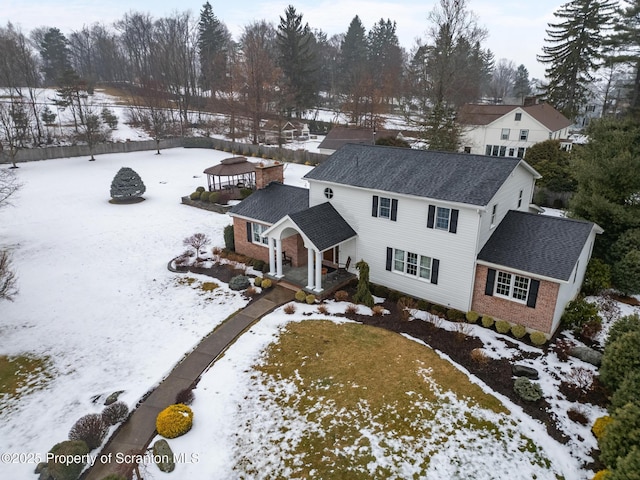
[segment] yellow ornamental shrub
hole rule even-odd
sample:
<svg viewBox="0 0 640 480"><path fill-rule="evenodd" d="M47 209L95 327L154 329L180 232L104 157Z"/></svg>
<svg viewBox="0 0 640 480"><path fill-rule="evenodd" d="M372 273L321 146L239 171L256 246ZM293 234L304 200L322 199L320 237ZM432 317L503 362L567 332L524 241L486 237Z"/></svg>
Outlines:
<svg viewBox="0 0 640 480"><path fill-rule="evenodd" d="M263 279L261 285L263 289L267 289L271 287L272 285L272 280L268 279Z"/></svg>
<svg viewBox="0 0 640 480"><path fill-rule="evenodd" d="M614 420L609 416L608 415L597 418L593 425L591 430L595 437L599 440L603 437L606 432L607 426Z"/></svg>
<svg viewBox="0 0 640 480"><path fill-rule="evenodd" d="M547 338L545 334L541 332L537 331L534 331L529 334L530 339L533 344L537 346L541 346L545 344L547 342Z"/></svg>
<svg viewBox="0 0 640 480"><path fill-rule="evenodd" d="M256 277L254 280L254 286L257 287L261 287L263 280L263 278L261 277Z"/></svg>
<svg viewBox="0 0 640 480"><path fill-rule="evenodd" d="M595 475L592 480L605 480L610 477L610 473L612 473L608 470L599 470Z"/></svg>
<svg viewBox="0 0 640 480"><path fill-rule="evenodd" d="M299 302L305 302L306 300L306 293L302 290L298 290L295 294L295 300Z"/></svg>
<svg viewBox="0 0 640 480"><path fill-rule="evenodd" d="M156 429L160 435L166 438L175 438L186 433L191 429L193 420L193 412L189 406L182 404L174 404L166 408L159 413L156 420Z"/></svg>

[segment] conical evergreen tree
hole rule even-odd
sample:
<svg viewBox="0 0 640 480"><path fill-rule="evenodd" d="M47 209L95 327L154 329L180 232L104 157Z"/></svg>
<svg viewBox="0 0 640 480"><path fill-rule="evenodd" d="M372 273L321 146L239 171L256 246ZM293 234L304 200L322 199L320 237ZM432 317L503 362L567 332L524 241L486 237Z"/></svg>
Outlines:
<svg viewBox="0 0 640 480"><path fill-rule="evenodd" d="M111 197L116 201L129 201L142 196L145 192L146 188L140 176L132 169L128 167L122 167L117 173L112 181L110 193Z"/></svg>
<svg viewBox="0 0 640 480"><path fill-rule="evenodd" d="M571 0L553 14L560 20L556 23L550 23L546 32L548 36L546 42L551 45L543 47L543 55L538 56L539 61L548 65L546 75L549 83L546 88L547 100L570 119L574 119L588 96L588 86L593 80L593 72L599 67L598 60L601 56L601 47L603 40L603 31L610 22L613 11L613 2L609 0Z"/></svg>
<svg viewBox="0 0 640 480"><path fill-rule="evenodd" d="M198 41L197 41L201 71L200 83L203 88L207 89L211 89L213 94L218 90L224 88L224 83L226 78L228 55L227 47L229 39L229 34L225 25L216 18L211 5L208 1L203 5L198 26Z"/></svg>
<svg viewBox="0 0 640 480"><path fill-rule="evenodd" d="M278 63L285 77L287 90L286 95L287 101L286 109L289 117L295 108L296 116L300 117L304 110L313 106L316 98L315 72L316 66L315 53L313 49L313 36L307 23L303 25L302 14L298 14L294 6L289 5L285 12L285 17L280 17L280 22L277 29L276 38L276 43L278 50Z"/></svg>
<svg viewBox="0 0 640 480"><path fill-rule="evenodd" d="M517 68L515 77L513 91L514 95L522 100L531 93L531 88L529 78L529 73L526 67L522 64Z"/></svg>
<svg viewBox="0 0 640 480"><path fill-rule="evenodd" d="M368 46L365 28L357 15L351 22L346 34L342 40L339 64L339 77L341 81L340 88L347 98L347 102L343 107L350 115L351 121L359 125L363 121L365 97L368 91L368 75L367 62Z"/></svg>

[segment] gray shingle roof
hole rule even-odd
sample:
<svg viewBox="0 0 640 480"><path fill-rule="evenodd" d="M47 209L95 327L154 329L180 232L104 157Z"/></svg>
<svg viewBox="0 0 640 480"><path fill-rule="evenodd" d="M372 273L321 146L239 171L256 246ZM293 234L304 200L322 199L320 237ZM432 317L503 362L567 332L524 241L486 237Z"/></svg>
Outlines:
<svg viewBox="0 0 640 480"><path fill-rule="evenodd" d="M490 157L486 156L391 147L348 144L341 148L320 165L305 175L306 179L323 181L391 192L482 206L486 206L500 187L519 164L521 159L506 157Z"/></svg>
<svg viewBox="0 0 640 480"><path fill-rule="evenodd" d="M307 209L309 206L309 191L305 188L286 185L276 182L272 182L265 188L255 192L240 203L234 206L229 213L233 215L237 215L253 219L268 224L274 224L283 217L287 215L298 211Z"/></svg>
<svg viewBox="0 0 640 480"><path fill-rule="evenodd" d="M593 228L593 223L578 220L513 211L508 212L478 255L478 259L498 265L560 280L568 281Z"/></svg>
<svg viewBox="0 0 640 480"><path fill-rule="evenodd" d="M289 215L291 219L312 242L321 251L325 250L358 235L330 203L327 202Z"/></svg>

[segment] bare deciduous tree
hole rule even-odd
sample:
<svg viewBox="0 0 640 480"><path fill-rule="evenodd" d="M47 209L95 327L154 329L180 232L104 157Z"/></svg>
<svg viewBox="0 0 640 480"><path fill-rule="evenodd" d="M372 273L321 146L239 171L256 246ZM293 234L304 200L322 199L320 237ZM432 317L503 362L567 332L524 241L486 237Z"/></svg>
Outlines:
<svg viewBox="0 0 640 480"><path fill-rule="evenodd" d="M189 237L186 237L183 241L183 245L192 247L196 253L196 261L199 261L199 257L201 248L209 244L210 244L210 239L206 234L200 233L196 233Z"/></svg>
<svg viewBox="0 0 640 480"><path fill-rule="evenodd" d="M6 250L0 250L0 300L8 300L12 301L14 297L18 292L17 285L17 278L15 273L12 268L10 256L9 252Z"/></svg>

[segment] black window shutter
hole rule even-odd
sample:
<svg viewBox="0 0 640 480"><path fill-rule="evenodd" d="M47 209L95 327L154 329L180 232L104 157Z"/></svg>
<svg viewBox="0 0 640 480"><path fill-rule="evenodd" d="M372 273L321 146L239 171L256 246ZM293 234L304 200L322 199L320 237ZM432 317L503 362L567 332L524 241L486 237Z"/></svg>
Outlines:
<svg viewBox="0 0 640 480"><path fill-rule="evenodd" d="M430 228L434 228L435 214L435 206L433 205L429 205L428 210L428 216L427 227Z"/></svg>
<svg viewBox="0 0 640 480"><path fill-rule="evenodd" d="M392 221L396 221L397 220L397 216L398 200L396 199L392 199L391 212L391 219Z"/></svg>
<svg viewBox="0 0 640 480"><path fill-rule="evenodd" d="M451 214L449 228L449 232L452 233L457 233L457 229L458 221L459 210L455 209L451 209Z"/></svg>
<svg viewBox="0 0 640 480"><path fill-rule="evenodd" d="M540 283L539 280L533 280L533 278L530 282L529 293L527 301L527 307L531 308L535 308L537 300L538 292Z"/></svg>
<svg viewBox="0 0 640 480"><path fill-rule="evenodd" d="M488 269L485 290L485 295L493 296L494 285L495 281L496 271L495 269Z"/></svg>
<svg viewBox="0 0 640 480"><path fill-rule="evenodd" d="M389 247L387 247L386 264L386 269L387 271L391 271L392 269L393 253L393 249Z"/></svg>
<svg viewBox="0 0 640 480"><path fill-rule="evenodd" d="M379 197L374 195L373 198L372 211L372 215L373 217L377 217L378 215L378 205Z"/></svg>
<svg viewBox="0 0 640 480"><path fill-rule="evenodd" d="M250 244L252 241L252 226L251 222L247 222L246 224L247 230L247 240Z"/></svg>
<svg viewBox="0 0 640 480"><path fill-rule="evenodd" d="M438 284L439 264L439 260L437 259L433 259L432 261L431 278L430 280L432 284Z"/></svg>

